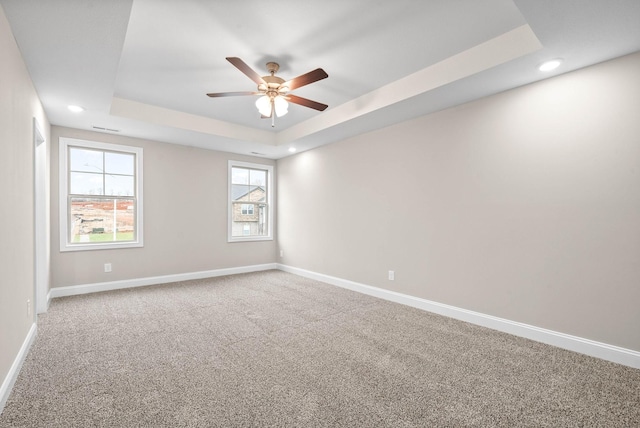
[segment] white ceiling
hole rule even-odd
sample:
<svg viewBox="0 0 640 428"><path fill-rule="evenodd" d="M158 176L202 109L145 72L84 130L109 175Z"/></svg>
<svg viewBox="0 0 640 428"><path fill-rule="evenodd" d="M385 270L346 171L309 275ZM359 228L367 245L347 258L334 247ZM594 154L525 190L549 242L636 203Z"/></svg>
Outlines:
<svg viewBox="0 0 640 428"><path fill-rule="evenodd" d="M106 128L123 135L273 158L287 157L289 146L304 150L633 52L640 51L640 0L381 0L328 0L321 2L290 0L255 1L167 0L0 0L51 124L83 129ZM254 97L208 98L206 92L255 91L255 84L224 59L229 56L240 57L262 76L267 74L265 63L273 60L282 66L277 74L287 80L321 66L330 77L296 90L294 94L330 105L324 113L292 104L287 115L276 119L275 129L256 112ZM561 67L548 75L538 71L536 66L545 60L559 57L565 59ZM87 110L80 114L70 113L65 106L79 104Z"/></svg>

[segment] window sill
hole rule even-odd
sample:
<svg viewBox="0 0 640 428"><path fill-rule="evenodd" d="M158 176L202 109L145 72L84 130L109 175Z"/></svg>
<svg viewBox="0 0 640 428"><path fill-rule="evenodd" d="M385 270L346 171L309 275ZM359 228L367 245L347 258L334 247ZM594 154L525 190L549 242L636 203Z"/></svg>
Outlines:
<svg viewBox="0 0 640 428"><path fill-rule="evenodd" d="M132 248L140 248L144 246L142 242L131 242L117 243L112 243L90 244L83 244L61 245L60 252L88 251L97 250L119 249Z"/></svg>
<svg viewBox="0 0 640 428"><path fill-rule="evenodd" d="M271 236L266 236L264 237L229 237L227 243L245 242L268 241L273 241L273 237Z"/></svg>

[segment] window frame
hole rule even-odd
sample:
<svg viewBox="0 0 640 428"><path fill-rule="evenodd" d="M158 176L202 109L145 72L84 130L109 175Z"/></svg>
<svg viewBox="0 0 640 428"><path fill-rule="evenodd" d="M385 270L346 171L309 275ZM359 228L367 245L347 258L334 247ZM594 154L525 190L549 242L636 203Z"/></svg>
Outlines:
<svg viewBox="0 0 640 428"><path fill-rule="evenodd" d="M60 252L96 250L132 248L143 247L143 148L137 147L63 137L59 137L59 204ZM75 147L83 149L97 150L105 152L117 152L135 155L134 169L134 182L135 196L134 225L136 239L132 241L110 242L74 243L70 242L69 217L70 213L69 200L69 147Z"/></svg>
<svg viewBox="0 0 640 428"><path fill-rule="evenodd" d="M227 220L228 231L227 242L242 242L265 241L273 240L274 209L273 202L273 173L274 167L270 165L239 161L228 160L228 194L227 198L228 210L228 222ZM266 196L267 222L268 234L263 236L233 236L233 220L234 214L233 210L232 189L232 169L235 167L252 169L265 171L267 176L266 183Z"/></svg>

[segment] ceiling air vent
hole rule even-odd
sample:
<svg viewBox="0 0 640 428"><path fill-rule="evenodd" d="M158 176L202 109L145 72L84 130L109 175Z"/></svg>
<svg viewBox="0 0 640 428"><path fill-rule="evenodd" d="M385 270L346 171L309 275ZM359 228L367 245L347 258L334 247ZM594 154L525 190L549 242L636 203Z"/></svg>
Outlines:
<svg viewBox="0 0 640 428"><path fill-rule="evenodd" d="M99 131L108 132L120 132L120 130L116 129L102 127L96 126L92 126L92 128Z"/></svg>

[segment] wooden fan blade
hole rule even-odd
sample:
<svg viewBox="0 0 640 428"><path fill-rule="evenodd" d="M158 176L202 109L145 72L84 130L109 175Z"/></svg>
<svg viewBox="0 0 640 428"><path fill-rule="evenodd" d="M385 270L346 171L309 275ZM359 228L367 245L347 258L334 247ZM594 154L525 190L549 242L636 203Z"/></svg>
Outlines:
<svg viewBox="0 0 640 428"><path fill-rule="evenodd" d="M215 93L210 93L206 94L207 96L212 97L219 97L238 96L255 95L259 95L262 93L258 92L244 91L242 92L235 92Z"/></svg>
<svg viewBox="0 0 640 428"><path fill-rule="evenodd" d="M233 65L252 80L258 85L266 85L266 83L261 76L247 65L244 61L239 58L235 57L227 57L226 59Z"/></svg>
<svg viewBox="0 0 640 428"><path fill-rule="evenodd" d="M285 82L280 85L282 87L288 87L290 91L328 77L328 75L323 69L319 68Z"/></svg>
<svg viewBox="0 0 640 428"><path fill-rule="evenodd" d="M311 108L316 110L323 111L329 106L324 104L304 98L294 95L290 94L284 97L288 101L300 105Z"/></svg>

